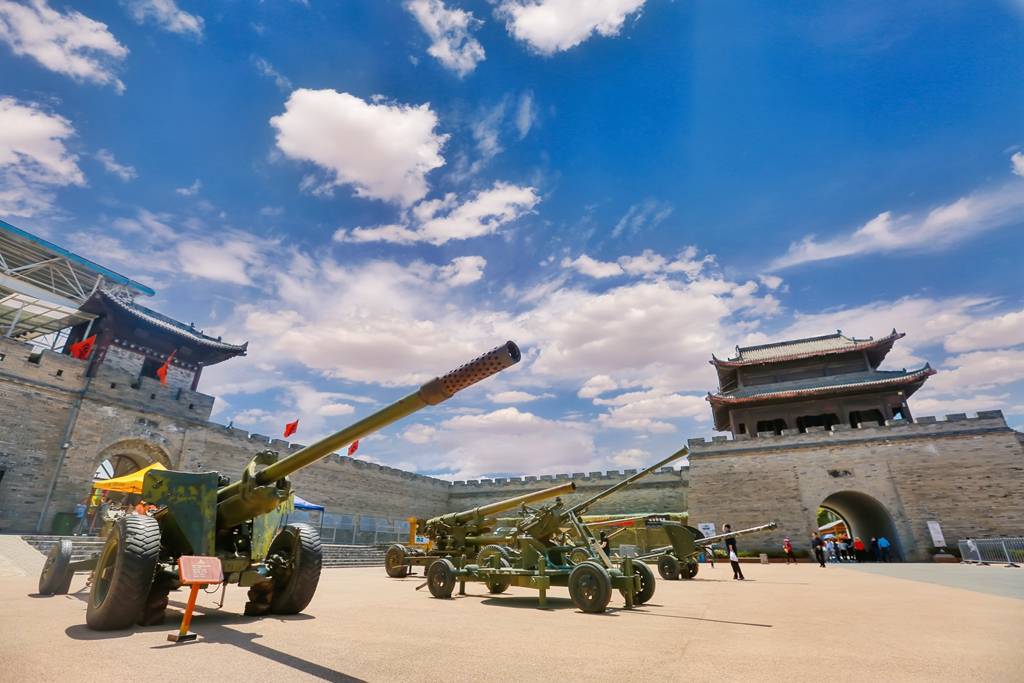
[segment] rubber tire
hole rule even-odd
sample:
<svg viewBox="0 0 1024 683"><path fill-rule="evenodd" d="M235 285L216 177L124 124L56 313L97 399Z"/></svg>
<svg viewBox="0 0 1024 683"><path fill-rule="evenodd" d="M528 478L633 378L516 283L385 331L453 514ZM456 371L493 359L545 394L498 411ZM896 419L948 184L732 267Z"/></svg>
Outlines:
<svg viewBox="0 0 1024 683"><path fill-rule="evenodd" d="M38 591L40 595L62 595L68 592L74 573L69 567L73 554L73 545L70 540L62 539L50 549L39 578Z"/></svg>
<svg viewBox="0 0 1024 683"><path fill-rule="evenodd" d="M97 603L100 579L95 575L87 604L86 621L89 628L95 630L112 630L129 628L139 619L151 590L161 545L161 532L157 519L146 516L131 514L116 521L108 536L107 544L97 561L96 572L100 571L102 562L108 551L115 553L113 566L106 592L101 602Z"/></svg>
<svg viewBox="0 0 1024 683"><path fill-rule="evenodd" d="M385 569L388 576L392 578L405 578L409 573L410 567L405 563L407 555L405 547L399 544L392 544L387 550L385 554Z"/></svg>
<svg viewBox="0 0 1024 683"><path fill-rule="evenodd" d="M296 523L285 526L278 534L271 546L271 553L280 542L287 543L292 546L292 571L285 585L275 584L270 604L270 612L274 614L298 614L307 607L316 592L322 568L322 546L318 529L308 524Z"/></svg>
<svg viewBox="0 0 1024 683"><path fill-rule="evenodd" d="M429 590L432 596L439 599L449 599L452 595L456 581L456 575L457 571L455 566L450 560L442 558L437 560L429 565L426 575Z"/></svg>
<svg viewBox="0 0 1024 683"><path fill-rule="evenodd" d="M641 587L639 591L634 594L634 603L639 606L647 602L653 597L656 586L656 580L653 572L647 564L639 560L634 560L632 564L634 568L634 574L639 574L641 578ZM624 597L626 592L620 590Z"/></svg>
<svg viewBox="0 0 1024 683"><path fill-rule="evenodd" d="M695 561L691 560L682 565L680 577L685 580L689 580L695 578L699 570L699 564Z"/></svg>
<svg viewBox="0 0 1024 683"><path fill-rule="evenodd" d="M574 567L569 576L568 585L570 596L575 606L585 613L601 613L605 611L610 600L612 589L611 578L608 572L603 566L591 561L586 561Z"/></svg>
<svg viewBox="0 0 1024 683"><path fill-rule="evenodd" d="M680 577L680 563L673 555L664 555L658 559L658 570L661 577L666 580L678 580Z"/></svg>

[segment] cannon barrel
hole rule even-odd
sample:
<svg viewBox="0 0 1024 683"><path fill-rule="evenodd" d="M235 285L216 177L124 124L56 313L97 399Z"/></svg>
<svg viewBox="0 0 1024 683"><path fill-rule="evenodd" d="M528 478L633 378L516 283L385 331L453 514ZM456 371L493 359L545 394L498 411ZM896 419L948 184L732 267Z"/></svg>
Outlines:
<svg viewBox="0 0 1024 683"><path fill-rule="evenodd" d="M543 500L567 493L573 493L576 489L576 483L570 482L538 491L459 512L445 514L427 520L426 525L431 526L441 524L450 526L458 524L464 524L476 519L480 519L519 507L520 505Z"/></svg>
<svg viewBox="0 0 1024 683"><path fill-rule="evenodd" d="M571 514L581 515L594 504L653 472L657 469L670 463L688 454L688 447L684 447L666 458L628 477L622 481L596 494L590 498L574 506L563 513L563 519Z"/></svg>
<svg viewBox="0 0 1024 683"><path fill-rule="evenodd" d="M522 356L515 342L509 341L448 373L424 384L415 392L361 420L249 475L243 474L242 479L218 490L218 510L219 524L223 527L231 527L266 511L271 502L269 493L265 496L252 496L253 489L273 484L293 473L318 461L341 448L425 407L439 404L450 398L456 393L517 363Z"/></svg>

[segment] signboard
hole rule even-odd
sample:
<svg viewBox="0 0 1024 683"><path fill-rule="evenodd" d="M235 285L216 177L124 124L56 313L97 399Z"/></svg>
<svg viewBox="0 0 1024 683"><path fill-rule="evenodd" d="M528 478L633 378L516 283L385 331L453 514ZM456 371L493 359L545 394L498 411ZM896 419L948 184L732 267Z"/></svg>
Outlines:
<svg viewBox="0 0 1024 683"><path fill-rule="evenodd" d="M946 548L946 543L940 525L937 521L929 520L927 523L928 529L932 539L934 547L939 548Z"/></svg>
<svg viewBox="0 0 1024 683"><path fill-rule="evenodd" d="M414 538L415 545L426 545L430 543L430 539L426 536L417 534Z"/></svg>
<svg viewBox="0 0 1024 683"><path fill-rule="evenodd" d="M705 538L712 537L716 535L716 528L714 523L704 522L706 523L698 523L697 526L698 530L703 534Z"/></svg>
<svg viewBox="0 0 1024 683"><path fill-rule="evenodd" d="M197 585L214 584L223 582L223 575L221 561L218 557L202 556L180 556L178 565L181 584Z"/></svg>

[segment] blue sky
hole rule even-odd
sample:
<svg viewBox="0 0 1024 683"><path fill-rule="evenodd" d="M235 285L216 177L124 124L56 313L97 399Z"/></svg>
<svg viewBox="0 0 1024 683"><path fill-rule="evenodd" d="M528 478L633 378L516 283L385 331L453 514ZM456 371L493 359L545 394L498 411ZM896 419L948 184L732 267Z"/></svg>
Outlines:
<svg viewBox="0 0 1024 683"><path fill-rule="evenodd" d="M927 361L940 371L911 402L917 416L1002 407L1012 426L1024 426L1024 94L1021 2L796 3L545 0L358 2L129 0L98 4L0 0L0 216L155 287L149 306L251 347L250 355L207 370L200 389L217 396L216 420L273 435L298 416L302 443L344 424L507 337L521 342L526 357L517 369L364 442L360 457L451 478L637 467L712 429L705 393L716 386L710 354L729 355L734 346L835 331L861 337L904 331L887 367L917 367Z"/></svg>

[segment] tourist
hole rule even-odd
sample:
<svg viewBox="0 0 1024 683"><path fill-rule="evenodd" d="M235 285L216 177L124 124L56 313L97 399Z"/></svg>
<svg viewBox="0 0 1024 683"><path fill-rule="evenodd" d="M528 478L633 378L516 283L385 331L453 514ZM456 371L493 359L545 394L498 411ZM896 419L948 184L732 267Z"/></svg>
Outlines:
<svg viewBox="0 0 1024 683"><path fill-rule="evenodd" d="M876 537L872 537L870 541L870 552L871 561L876 562L880 561L880 550L878 541Z"/></svg>
<svg viewBox="0 0 1024 683"><path fill-rule="evenodd" d="M891 544L887 538L883 536L878 538L878 546L882 562L890 562L890 550Z"/></svg>
<svg viewBox="0 0 1024 683"><path fill-rule="evenodd" d="M746 580L740 567L736 539L731 533L731 525L727 524L724 527L724 533L729 535L725 540L726 549L728 553L730 563L734 573L734 580Z"/></svg>
<svg viewBox="0 0 1024 683"><path fill-rule="evenodd" d="M605 555L610 557L611 552L610 549L610 542L605 531L600 532L600 537L599 544L601 549Z"/></svg>
<svg viewBox="0 0 1024 683"><path fill-rule="evenodd" d="M73 532L73 536L85 535L87 528L87 513L89 497L87 497L84 501L75 505L74 514L78 522Z"/></svg>
<svg viewBox="0 0 1024 683"><path fill-rule="evenodd" d="M811 542L815 558L822 568L826 567L823 548L823 541L817 532L813 532Z"/></svg>
<svg viewBox="0 0 1024 683"><path fill-rule="evenodd" d="M866 548L864 543L860 537L854 537L853 548L856 562L861 563L866 561L865 552Z"/></svg>
<svg viewBox="0 0 1024 683"><path fill-rule="evenodd" d="M134 506L134 510L135 514L146 516L147 512L147 507L145 501L140 499L138 503Z"/></svg>
<svg viewBox="0 0 1024 683"><path fill-rule="evenodd" d="M836 558L836 545L833 538L829 538L826 543L826 554L828 561L833 563L837 561Z"/></svg>
<svg viewBox="0 0 1024 683"><path fill-rule="evenodd" d="M787 536L783 541L783 549L785 556L787 565L797 563L791 541Z"/></svg>

